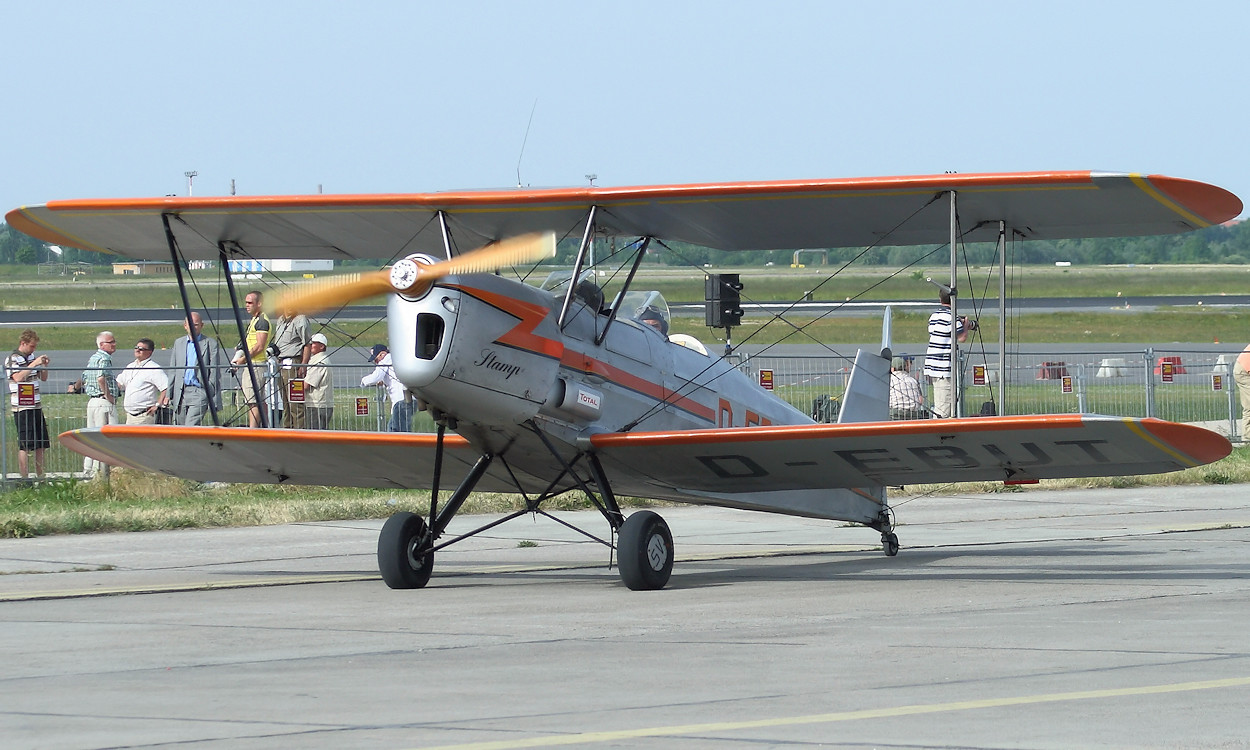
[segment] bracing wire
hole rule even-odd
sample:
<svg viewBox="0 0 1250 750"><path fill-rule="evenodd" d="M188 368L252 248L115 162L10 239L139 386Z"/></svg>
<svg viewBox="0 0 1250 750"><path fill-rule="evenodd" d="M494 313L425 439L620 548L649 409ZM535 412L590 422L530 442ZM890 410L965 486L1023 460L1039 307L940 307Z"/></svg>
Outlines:
<svg viewBox="0 0 1250 750"><path fill-rule="evenodd" d="M839 310L848 303L857 300L872 289L888 281L943 248L945 244L938 247L865 289L839 305L801 326L797 326L783 317L798 305L797 300L775 315L734 347L735 352L770 324L780 320L802 332L807 327ZM688 389L705 388L720 375L716 376L706 383L697 383L697 379L715 366L718 360L714 360L691 378L686 378L683 385L663 398L638 417L620 429L626 433L667 406L674 399L684 397ZM876 242L870 245L840 266L811 291L818 290L856 261L872 250L883 245L899 229L907 224L918 214L941 197L942 193L937 193L932 198L895 225ZM781 341L766 346L753 356L759 356ZM839 357L844 356L821 342L817 342ZM694 265L683 257L689 265ZM788 340L789 335L780 340ZM665 248L672 249L660 242Z"/></svg>

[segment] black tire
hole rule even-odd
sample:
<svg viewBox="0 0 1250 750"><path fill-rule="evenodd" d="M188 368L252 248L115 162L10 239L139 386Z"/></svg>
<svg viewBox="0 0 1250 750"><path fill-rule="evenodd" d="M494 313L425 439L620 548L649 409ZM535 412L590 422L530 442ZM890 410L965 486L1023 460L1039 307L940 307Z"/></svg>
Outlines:
<svg viewBox="0 0 1250 750"><path fill-rule="evenodd" d="M401 512L392 515L385 523L379 536L377 554L379 570L384 581L390 589L410 589L425 587L431 576L434 556L430 548L429 529L423 518L411 512Z"/></svg>
<svg viewBox="0 0 1250 750"><path fill-rule="evenodd" d="M892 557L897 555L899 550L899 544L897 536L891 532L884 535L882 539L883 545L883 550L886 555Z"/></svg>
<svg viewBox="0 0 1250 750"><path fill-rule="evenodd" d="M663 588L669 580L674 562L673 540L666 522L656 513L649 511L638 511L627 517L619 532L618 543L619 571L622 580L630 590L657 590Z"/></svg>

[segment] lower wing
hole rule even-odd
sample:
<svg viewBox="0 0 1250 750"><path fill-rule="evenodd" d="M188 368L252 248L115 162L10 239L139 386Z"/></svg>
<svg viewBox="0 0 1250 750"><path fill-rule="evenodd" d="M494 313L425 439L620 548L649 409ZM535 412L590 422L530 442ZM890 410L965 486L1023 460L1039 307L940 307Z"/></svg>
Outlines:
<svg viewBox="0 0 1250 750"><path fill-rule="evenodd" d="M1230 454L1232 445L1221 435L1199 427L1158 420L1087 415L1046 415L718 429L681 432L623 433L599 434L589 440L607 467L647 477L654 485L725 493L739 493L991 480L1025 482L1042 479L1163 473L1213 462Z"/></svg>
<svg viewBox="0 0 1250 750"><path fill-rule="evenodd" d="M284 430L195 426L108 425L100 428L74 430L60 435L61 444L76 452L115 465L206 482L267 483L407 489L430 487L435 462L437 439L433 434ZM447 435L444 445L446 487L453 486L481 454L459 436ZM502 464L495 462L476 487L483 492L518 492Z"/></svg>
<svg viewBox="0 0 1250 750"><path fill-rule="evenodd" d="M1042 479L1161 473L1210 463L1229 455L1232 445L1223 436L1202 428L1158 420L1085 415L1048 415L717 429L678 432L604 433L589 437L589 448L600 458L615 489L623 494L737 506L796 510L811 507L812 492L847 490L879 502L877 487L910 484L987 480L1025 482ZM270 483L391 488L429 488L434 471L437 437L431 434L280 430L241 428L111 425L62 433L60 439L68 448L106 463L202 481ZM524 469L494 462L475 489L495 492L542 491L551 477L531 476ZM451 487L481 455L463 437L448 435L444 444L446 485Z"/></svg>

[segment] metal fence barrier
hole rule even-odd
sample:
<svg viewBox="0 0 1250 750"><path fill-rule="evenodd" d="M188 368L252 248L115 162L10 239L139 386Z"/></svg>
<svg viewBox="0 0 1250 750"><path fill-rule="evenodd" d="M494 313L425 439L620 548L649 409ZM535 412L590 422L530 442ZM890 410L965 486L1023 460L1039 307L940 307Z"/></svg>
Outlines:
<svg viewBox="0 0 1250 750"><path fill-rule="evenodd" d="M70 386L82 376L82 369L48 367L49 379L40 383L40 402L51 440L45 452L45 473L54 476L82 476L84 457L60 446L56 437L64 431L85 427L88 395L69 392ZM375 369L372 364L331 365L334 408L328 429L356 431L386 431L392 408L384 388L376 386L360 386L361 380ZM225 426L248 426L248 415L239 386L238 376L225 368L222 373L223 393L219 418ZM17 479L17 438L10 393L5 393L3 419L0 428L3 450L0 454L0 475L6 480ZM279 403L271 397L276 391L275 368L257 365L257 374L269 395L268 404ZM422 412L412 415L412 432L432 432L436 429L432 420ZM271 410L266 419L271 426L281 426L281 411ZM123 398L117 399L118 422L125 423L126 415L122 405ZM211 415L206 412L203 423L211 424ZM29 469L34 476L33 457ZM123 368L114 367L114 376Z"/></svg>
<svg viewBox="0 0 1250 750"><path fill-rule="evenodd" d="M1004 414L1089 413L1136 417L1156 417L1172 421L1202 424L1233 439L1245 438L1239 434L1240 408L1231 375L1236 354L1217 350L1151 348L1147 350L1087 352L1038 352L1009 356L1007 371L999 374L996 353L962 351L964 415L980 414L985 401L998 402L997 388L1006 381ZM772 392L820 421L835 421L851 370L852 359L830 356L762 356L750 358L740 366L758 380L761 371L771 371ZM57 434L85 426L88 396L66 391L81 375L81 369L48 368L49 379L41 384L41 401L52 442L45 452L45 473L56 476L82 476L83 457L60 446ZM329 429L357 431L386 431L391 408L383 388L360 386L360 380L374 369L370 364L331 365L335 404ZM10 400L5 394L1 428L0 475L6 481L17 478L17 441ZM247 414L235 374L223 373L223 408L219 415L225 426L247 425ZM434 432L435 426L427 414L417 412L412 419L413 432ZM914 355L916 373L923 370L923 352ZM281 425L280 413L270 412L269 424ZM257 370L265 379L272 378L272 369ZM118 404L119 419L125 422L125 413Z"/></svg>
<svg viewBox="0 0 1250 750"><path fill-rule="evenodd" d="M979 415L985 402L999 402L998 388L1005 382L1003 414L1088 413L1133 417L1155 417L1177 422L1200 423L1233 439L1239 436L1240 408L1231 373L1236 354L1223 350L1149 348L1144 350L1087 352L1036 352L1008 356L1006 373L998 372L997 353L960 351L963 382L963 415ZM774 393L821 422L823 414L836 418L837 408L829 408L829 401L843 397L853 364L851 358L764 355L745 360L742 367L759 382L772 382ZM931 402L931 390L923 376L923 351L913 355L914 369ZM759 378L760 371L770 371L769 377Z"/></svg>

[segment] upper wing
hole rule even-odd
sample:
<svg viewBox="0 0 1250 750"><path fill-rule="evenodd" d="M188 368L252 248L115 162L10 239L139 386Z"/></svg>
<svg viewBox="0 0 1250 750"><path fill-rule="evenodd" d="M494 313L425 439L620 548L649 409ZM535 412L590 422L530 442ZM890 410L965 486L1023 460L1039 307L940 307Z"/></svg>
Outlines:
<svg viewBox="0 0 1250 750"><path fill-rule="evenodd" d="M110 425L99 428L74 430L59 435L61 443L72 450L110 464L206 482L278 483L406 489L431 487L437 436L430 434L311 431L185 426ZM480 455L461 436L448 435L445 440L444 484L452 487ZM518 492L501 462L494 462L476 487L479 492ZM530 491L543 489L536 483L525 488ZM525 475L518 476L525 486Z"/></svg>
<svg viewBox="0 0 1250 750"><path fill-rule="evenodd" d="M600 227L626 235L648 235L726 250L786 249L942 243L949 237L949 207L939 198L944 191L957 190L959 219L967 241L993 240L1000 220L1029 240L1174 234L1229 220L1241 213L1242 203L1234 194L1213 185L1163 176L1082 171L922 176L609 188L531 189L394 195L167 198L60 201L15 209L5 216L9 225L43 241L137 258L167 258L169 251L162 216L168 216L180 250L187 259L216 259L222 242L229 253L236 242L249 257L390 259L418 251L445 255L438 217L442 213L463 249L517 234L540 231L577 232L592 205Z"/></svg>
<svg viewBox="0 0 1250 750"><path fill-rule="evenodd" d="M1196 466L1221 459L1231 453L1231 444L1223 436L1202 428L1158 420L1084 415L1049 415L851 424L734 428L682 432L618 433L596 435L589 440L608 469L643 476L654 486L698 494L708 492L724 494L988 480L1023 481L1050 478L1153 474Z"/></svg>

